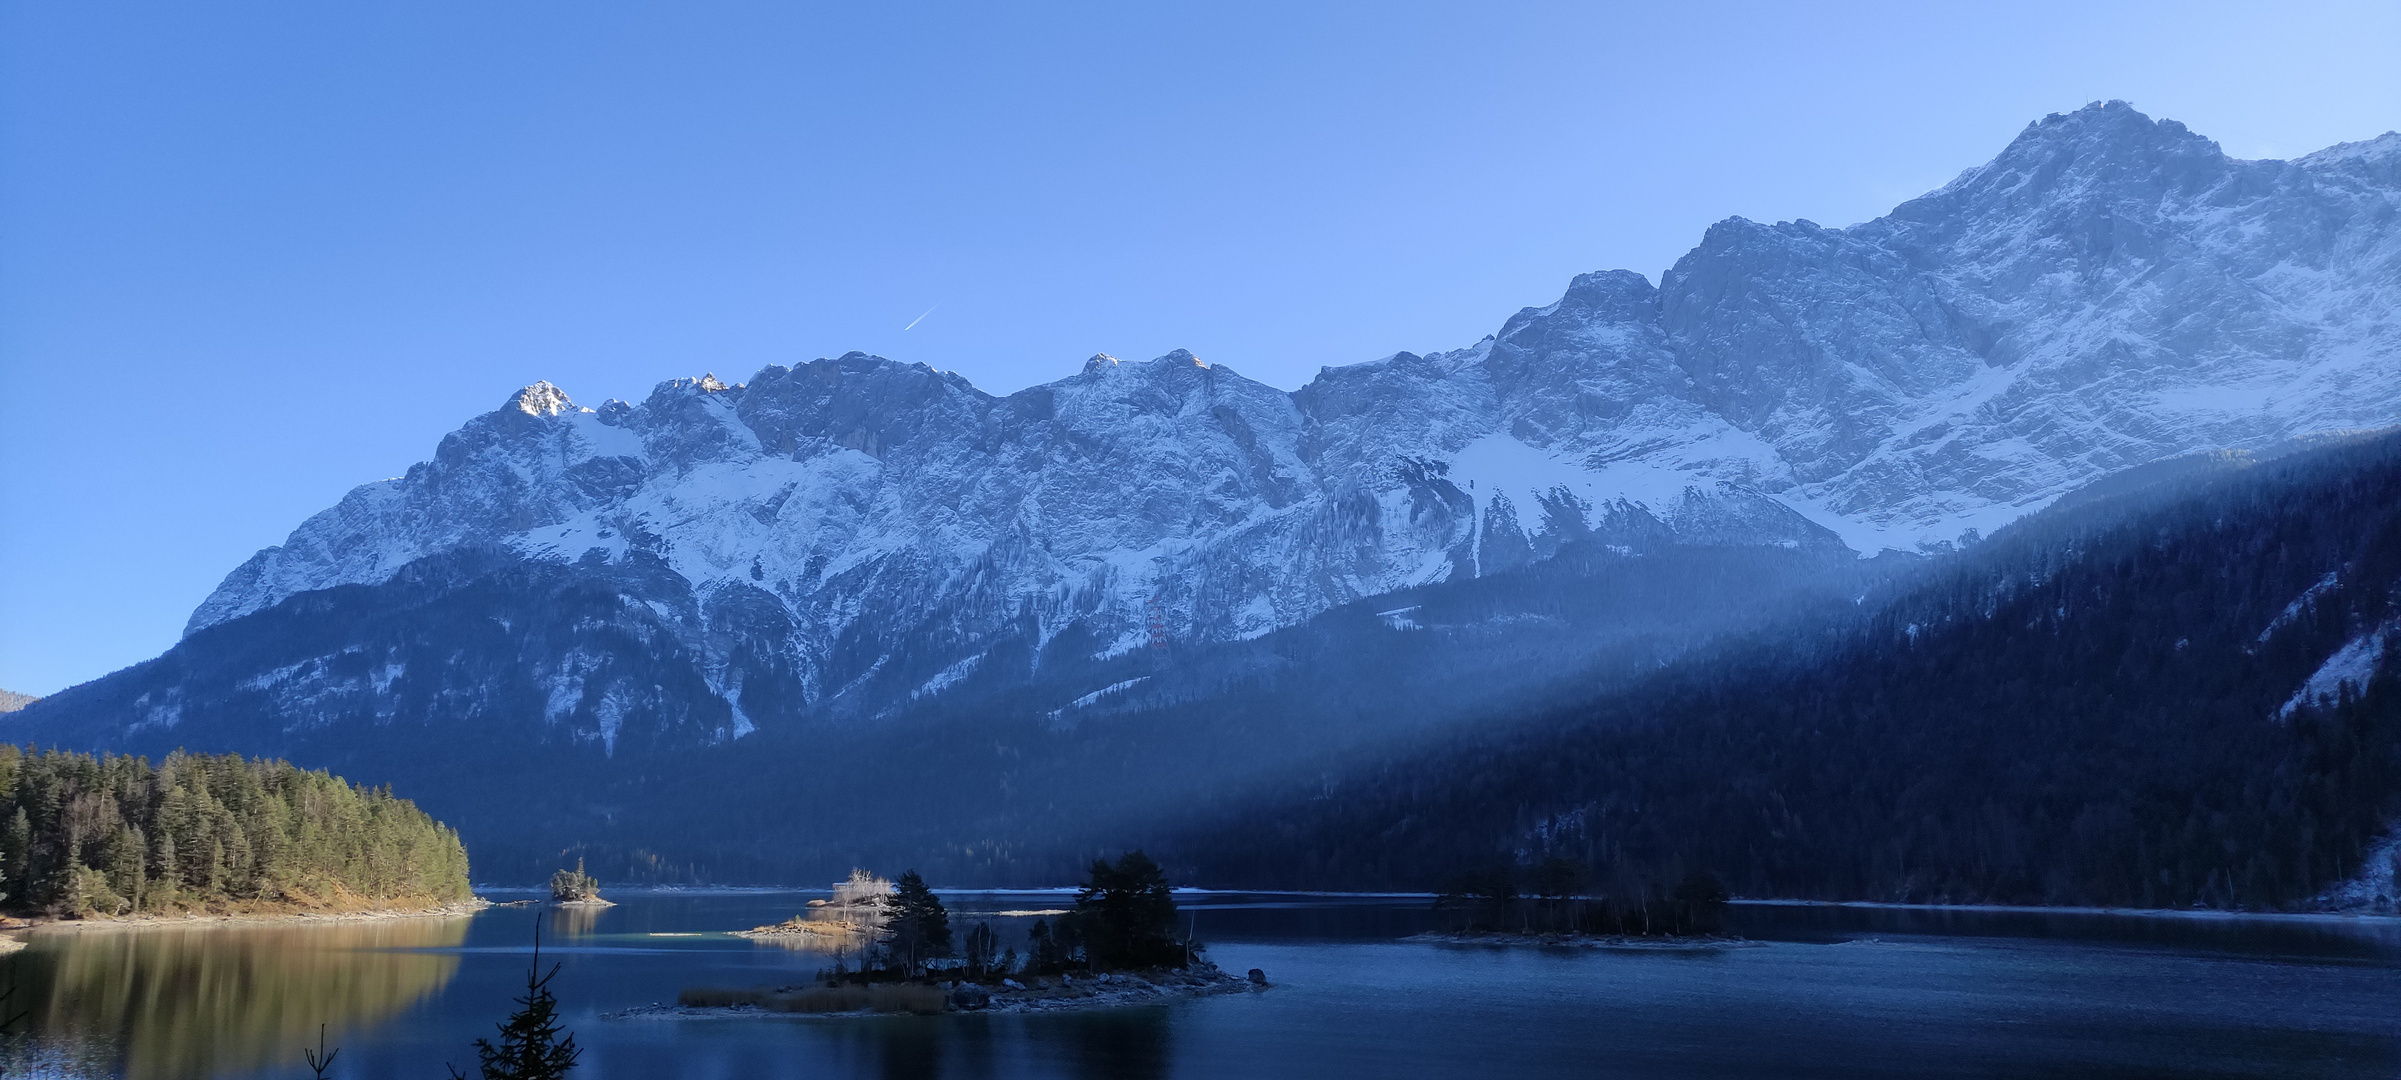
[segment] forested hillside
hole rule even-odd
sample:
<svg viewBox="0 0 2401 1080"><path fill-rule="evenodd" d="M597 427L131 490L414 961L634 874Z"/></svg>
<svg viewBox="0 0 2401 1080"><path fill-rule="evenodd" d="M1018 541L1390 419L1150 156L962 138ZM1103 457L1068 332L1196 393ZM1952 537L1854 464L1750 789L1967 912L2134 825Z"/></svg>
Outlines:
<svg viewBox="0 0 2401 1080"><path fill-rule="evenodd" d="M387 790L361 788L326 773L306 771L281 761L171 754L155 768L139 757L28 751L0 743L0 906L16 912L79 915L249 909L345 909L429 905L468 898L467 859L456 833Z"/></svg>
<svg viewBox="0 0 2401 1080"><path fill-rule="evenodd" d="M1244 794L1229 827L1199 829L1181 852L1202 881L1259 886L1426 888L1454 875L1560 857L1582 861L1613 890L1651 889L1698 868L1721 875L1738 895L1870 900L2246 907L2299 905L2360 869L2371 841L2401 810L2401 690L2387 662L2401 574L2401 441L2386 437L2254 465L2227 460L2033 517L1910 585L1851 626L1731 645L1678 663L1634 691L1529 716L1307 786Z"/></svg>

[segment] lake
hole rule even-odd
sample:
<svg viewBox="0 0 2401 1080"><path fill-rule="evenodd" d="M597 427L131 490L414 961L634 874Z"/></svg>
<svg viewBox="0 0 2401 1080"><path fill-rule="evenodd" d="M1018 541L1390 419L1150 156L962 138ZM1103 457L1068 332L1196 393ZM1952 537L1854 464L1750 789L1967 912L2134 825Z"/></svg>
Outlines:
<svg viewBox="0 0 2401 1080"><path fill-rule="evenodd" d="M286 926L44 930L0 968L29 1029L0 1056L9 1077L308 1077L300 1056L324 1024L340 1078L442 1078L446 1061L471 1072L473 1038L488 1035L521 990L537 919L568 1023L585 1052L579 1077L740 1077L1516 1077L2391 1077L2401 1070L2401 920L2286 919L1737 905L1728 928L1766 946L1712 951L1615 951L1464 946L1401 941L1430 923L1424 898L1187 894L1181 899L1221 967L1266 970L1274 991L1085 1014L609 1021L601 1014L674 998L684 985L750 985L804 979L829 957L722 933L787 918L820 892L612 890L620 906L599 911L495 908L467 919ZM1066 906L1061 893L950 894L955 931L984 918L1018 941L1031 918L992 914Z"/></svg>

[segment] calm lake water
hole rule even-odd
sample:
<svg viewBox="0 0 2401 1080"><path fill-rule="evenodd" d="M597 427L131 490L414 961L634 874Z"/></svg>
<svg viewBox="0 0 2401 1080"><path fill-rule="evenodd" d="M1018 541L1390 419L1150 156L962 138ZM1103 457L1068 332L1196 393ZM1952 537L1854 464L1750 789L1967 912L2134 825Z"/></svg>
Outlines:
<svg viewBox="0 0 2401 1080"><path fill-rule="evenodd" d="M7 1076L307 1077L300 1055L325 1024L340 1078L442 1078L446 1061L471 1070L471 1039L489 1033L521 987L535 920L544 923L544 958L563 964L556 986L590 1078L717 1077L1517 1077L2393 1077L2401 1072L2401 923L1737 906L1732 929L1767 946L1706 952L1556 950L1438 945L1398 940L1426 927L1424 899L1205 894L1183 898L1222 967L1266 969L1273 992L1078 1015L605 1021L600 1014L674 997L687 984L746 985L803 979L827 957L722 935L801 911L810 892L615 892L620 906L593 913L496 908L470 919L292 927L45 931L0 967L32 1029L0 1057ZM1063 906L1060 894L950 894L957 929L986 917L1012 935L1032 920L989 913Z"/></svg>

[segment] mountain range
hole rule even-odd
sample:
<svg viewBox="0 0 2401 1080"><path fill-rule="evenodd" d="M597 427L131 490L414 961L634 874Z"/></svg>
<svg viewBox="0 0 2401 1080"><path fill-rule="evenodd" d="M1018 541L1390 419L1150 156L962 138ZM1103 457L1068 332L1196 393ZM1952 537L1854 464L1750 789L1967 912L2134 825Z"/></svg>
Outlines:
<svg viewBox="0 0 2401 1080"><path fill-rule="evenodd" d="M2401 134L2335 147L2291 161L2238 161L2201 136L2113 101L2034 122L1991 162L1864 225L1722 221L1656 282L1627 270L1589 273L1469 347L1329 368L1289 393L1181 351L1139 363L1095 355L1069 378L995 397L954 373L860 354L660 384L644 401L583 407L546 382L469 421L402 477L362 486L226 576L167 655L41 701L0 723L12 737L155 752L174 746L290 755L362 779L424 779L421 800L461 828L547 852L733 795L708 779L770 746L786 770L745 761L744 799L820 799L843 784L807 762L813 745L888 764L935 724L947 740L1007 729L1011 753L1077 759L1039 745L1104 717L1157 745L1181 716L1224 782L1397 731L1473 717L1538 686L1615 680L1722 633L1851 596L1912 560L1938 559L2105 477L2199 451L2276 452L2316 433L2392 426L2401 402ZM1372 698L1421 687L1406 719L1317 722L1329 694ZM1233 701L1276 717L1271 748L1224 746ZM500 814L486 777L510 777L537 814ZM1410 673L1382 662L1416 649Z"/></svg>

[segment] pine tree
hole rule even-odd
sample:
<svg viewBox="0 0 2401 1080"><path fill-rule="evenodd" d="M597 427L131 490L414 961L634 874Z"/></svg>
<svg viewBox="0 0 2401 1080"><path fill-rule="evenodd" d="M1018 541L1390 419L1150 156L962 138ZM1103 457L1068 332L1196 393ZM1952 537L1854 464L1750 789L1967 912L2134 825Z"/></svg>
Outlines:
<svg viewBox="0 0 2401 1080"><path fill-rule="evenodd" d="M475 1045L480 1061L480 1080L553 1080L567 1076L581 1054L571 1033L563 1033L558 1023L556 999L548 987L560 968L555 964L547 974L539 966L540 923L536 921L534 957L525 994L514 1001L522 1007L499 1026L500 1042L478 1038ZM466 1080L454 1067L450 1069L452 1080Z"/></svg>
<svg viewBox="0 0 2401 1080"><path fill-rule="evenodd" d="M1094 860L1088 879L1079 891L1073 925L1084 934L1088 959L1095 969L1139 967L1154 965L1182 965L1186 949L1175 933L1176 906L1163 870L1141 850L1124 854L1114 865L1105 860Z"/></svg>
<svg viewBox="0 0 2401 1080"><path fill-rule="evenodd" d="M107 855L110 888L126 901L131 908L139 910L145 894L144 844L138 829L121 825L112 836Z"/></svg>
<svg viewBox="0 0 2401 1080"><path fill-rule="evenodd" d="M969 974L979 976L993 969L997 961L998 946L997 936L988 923L979 923L966 932L964 949Z"/></svg>
<svg viewBox="0 0 2401 1080"><path fill-rule="evenodd" d="M175 842L172 834L162 823L157 829L150 860L151 866L149 876L153 883L154 894L165 894L159 899L170 899L180 886L180 872Z"/></svg>
<svg viewBox="0 0 2401 1080"><path fill-rule="evenodd" d="M895 955L912 974L924 960L949 955L952 944L946 908L914 869L895 880L895 891L885 900L890 914L886 927L886 939Z"/></svg>
<svg viewBox="0 0 2401 1080"><path fill-rule="evenodd" d="M1066 953L1054 935L1047 920L1037 919L1028 932L1029 946L1027 961L1031 972L1035 974L1054 974L1065 969L1067 961Z"/></svg>
<svg viewBox="0 0 2401 1080"><path fill-rule="evenodd" d="M20 892L30 883L30 861L32 849L32 829L26 809L20 804L11 817L4 835L0 835L0 860L5 860L7 877L20 883Z"/></svg>

